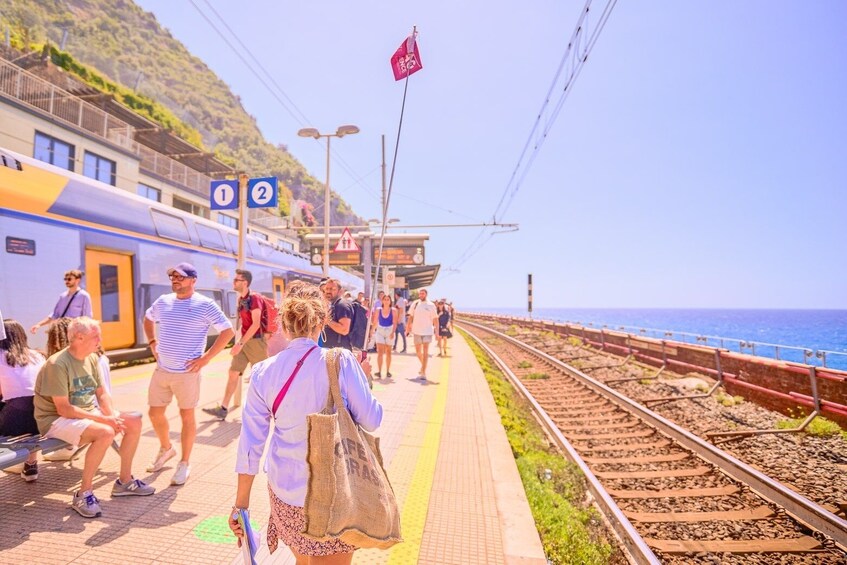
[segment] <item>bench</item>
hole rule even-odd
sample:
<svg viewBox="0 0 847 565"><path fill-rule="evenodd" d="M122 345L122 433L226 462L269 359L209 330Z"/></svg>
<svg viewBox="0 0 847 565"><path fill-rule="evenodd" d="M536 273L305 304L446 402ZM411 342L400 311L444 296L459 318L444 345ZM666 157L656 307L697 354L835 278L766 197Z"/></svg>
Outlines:
<svg viewBox="0 0 847 565"><path fill-rule="evenodd" d="M24 463L32 452L39 451L45 454L72 447L71 445L59 439L29 434L16 437L0 436L0 471ZM68 460L71 464L89 444L78 447ZM120 455L120 447L117 441L113 441L111 447Z"/></svg>
<svg viewBox="0 0 847 565"><path fill-rule="evenodd" d="M39 435L28 435L18 436L12 437L0 436L0 470L20 464L25 462L33 451L40 451L45 454L70 447L70 445L63 441L55 438L44 438Z"/></svg>

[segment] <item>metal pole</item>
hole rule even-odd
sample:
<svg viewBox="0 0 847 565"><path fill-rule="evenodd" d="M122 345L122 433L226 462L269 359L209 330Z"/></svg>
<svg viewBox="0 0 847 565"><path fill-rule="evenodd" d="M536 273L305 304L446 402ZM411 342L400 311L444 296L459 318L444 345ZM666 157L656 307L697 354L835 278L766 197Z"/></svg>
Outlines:
<svg viewBox="0 0 847 565"><path fill-rule="evenodd" d="M386 176L385 146L385 135L383 134L381 138L382 142L382 221L384 224L387 220Z"/></svg>
<svg viewBox="0 0 847 565"><path fill-rule="evenodd" d="M324 235L323 258L323 274L325 277L329 276L329 243L330 209L330 143L331 135L327 135L327 158L326 173L324 223Z"/></svg>
<svg viewBox="0 0 847 565"><path fill-rule="evenodd" d="M244 269L245 263L245 252L247 223L246 219L247 201L247 191L248 175L244 173L240 173L238 178L239 182L239 237L237 267L239 269Z"/></svg>
<svg viewBox="0 0 847 565"><path fill-rule="evenodd" d="M533 309L532 304L532 275L531 272L528 276L528 310L530 321L532 318L532 313Z"/></svg>

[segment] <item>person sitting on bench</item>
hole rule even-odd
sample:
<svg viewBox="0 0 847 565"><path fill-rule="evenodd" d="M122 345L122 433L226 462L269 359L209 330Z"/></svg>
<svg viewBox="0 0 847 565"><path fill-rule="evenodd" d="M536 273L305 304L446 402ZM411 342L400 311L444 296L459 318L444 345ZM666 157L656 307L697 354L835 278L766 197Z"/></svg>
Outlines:
<svg viewBox="0 0 847 565"><path fill-rule="evenodd" d="M99 501L93 493L93 479L108 448L118 433L124 434L120 449L121 462L119 478L112 486L112 496L145 496L154 494L155 489L132 476L131 469L141 432L141 413L116 413L113 409L111 397L102 384L96 352L100 344L101 335L99 321L86 317L72 319L67 332L69 346L50 357L38 375L35 387L35 419L43 436L60 439L74 446L90 444L86 453L80 489L73 495L72 508L82 516L88 518L100 516L102 512Z"/></svg>
<svg viewBox="0 0 847 565"><path fill-rule="evenodd" d="M36 351L29 348L25 328L14 319L6 319L1 322L6 337L0 340L0 394L3 398L3 404L0 410L0 436L16 436L39 433L34 417L33 398L35 382L39 371L45 362L44 357ZM27 483L38 479L37 451L32 451L24 465L21 476Z"/></svg>

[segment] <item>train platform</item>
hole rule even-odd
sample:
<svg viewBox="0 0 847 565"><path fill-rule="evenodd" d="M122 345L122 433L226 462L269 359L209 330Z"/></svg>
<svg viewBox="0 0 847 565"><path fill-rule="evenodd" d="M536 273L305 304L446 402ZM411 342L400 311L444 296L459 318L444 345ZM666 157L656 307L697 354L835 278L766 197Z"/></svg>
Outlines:
<svg viewBox="0 0 847 565"><path fill-rule="evenodd" d="M419 365L410 345L409 354L395 354L392 366L393 379L375 380L374 391L385 408L384 425L378 430L386 466L400 504L404 541L388 551L359 550L354 557L355 564L456 564L479 563L546 564L543 551L505 434L481 370L466 342L458 335L452 339L449 358L430 357L429 384L414 380ZM147 416L134 468L136 476L158 488L155 496L111 499L110 488L117 475L119 459L110 449L95 480L95 493L102 501L103 517L86 521L68 506L79 481L82 461L75 461L71 470L63 463L42 462L38 482L26 483L16 475L0 476L0 563L192 563L241 563L240 555L225 521L234 499L236 477L233 470L240 425L240 409L234 409L225 423L198 412L198 437L191 460L191 477L183 487L168 484L176 465L173 459L157 474L143 471L159 447ZM113 396L119 409L146 411L146 389L153 366L143 365L112 371ZM228 352L224 352L205 369L200 406L212 406L222 393L228 366ZM252 522L264 535L269 509L265 474L257 475L251 499ZM270 556L263 538L258 561L265 564L294 564L294 558L283 544ZM178 441L179 417L173 405L167 411L174 441Z"/></svg>

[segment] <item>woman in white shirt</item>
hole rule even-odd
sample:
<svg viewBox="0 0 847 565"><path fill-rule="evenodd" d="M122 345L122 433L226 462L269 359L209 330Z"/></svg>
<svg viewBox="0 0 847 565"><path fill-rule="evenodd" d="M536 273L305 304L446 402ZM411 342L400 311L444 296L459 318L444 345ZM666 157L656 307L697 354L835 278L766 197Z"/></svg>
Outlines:
<svg viewBox="0 0 847 565"><path fill-rule="evenodd" d="M33 399L35 382L39 371L45 362L44 356L28 347L26 331L21 324L12 319L7 319L2 321L6 338L0 341L0 394L4 403L0 411L0 435L15 436L26 434L39 434L34 417ZM38 479L37 452L33 451L24 465L21 475L25 481L30 482Z"/></svg>
<svg viewBox="0 0 847 565"><path fill-rule="evenodd" d="M329 389L326 356L329 350L317 347L317 339L327 319L327 307L317 286L293 283L281 306L282 327L290 341L286 349L277 355L257 364L252 370L251 383L242 414L242 427L236 465L238 485L234 511L248 508L251 489L270 428L272 433L265 465L272 508L267 530L267 541L272 554L281 539L290 547L298 565L349 564L356 548L336 539L318 543L299 534L304 526L304 506L308 476L306 418L308 414L320 412L326 405ZM354 421L367 431L374 431L382 421L382 405L372 396L364 370L350 351L342 350L339 359L339 381L342 397ZM296 368L301 364L275 414L272 409L275 399ZM239 537L242 532L236 521L230 517L229 526Z"/></svg>

